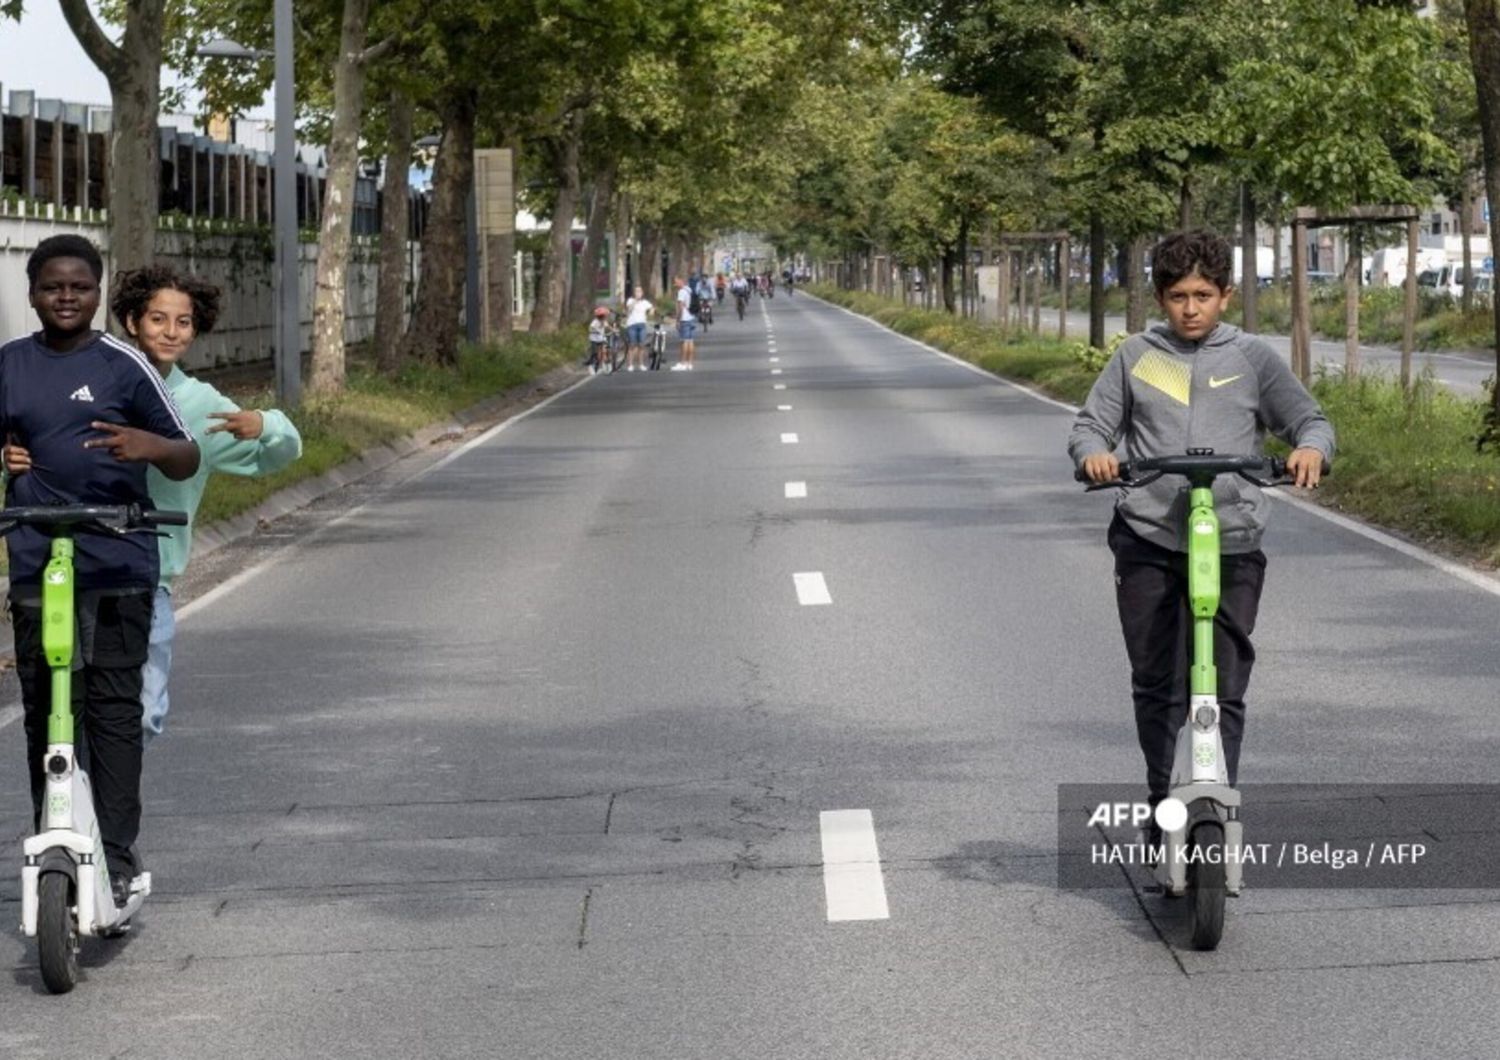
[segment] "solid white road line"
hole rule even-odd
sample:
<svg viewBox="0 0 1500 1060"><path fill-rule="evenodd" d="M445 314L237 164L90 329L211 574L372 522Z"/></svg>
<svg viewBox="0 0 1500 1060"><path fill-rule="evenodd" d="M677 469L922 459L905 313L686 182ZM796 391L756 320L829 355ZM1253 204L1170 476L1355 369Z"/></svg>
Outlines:
<svg viewBox="0 0 1500 1060"><path fill-rule="evenodd" d="M807 497L807 486L806 482L800 481L790 482L785 484L785 499L802 499Z"/></svg>
<svg viewBox="0 0 1500 1060"><path fill-rule="evenodd" d="M797 433L781 433L780 438L782 443L790 445L799 444L799 439Z"/></svg>
<svg viewBox="0 0 1500 1060"><path fill-rule="evenodd" d="M799 603L803 606L831 605L832 601L824 576L821 572L801 572L793 575Z"/></svg>
<svg viewBox="0 0 1500 1060"><path fill-rule="evenodd" d="M585 377L535 405L496 424L437 461L319 527L306 537L236 575L175 611L175 620L180 622L232 592L271 566L283 562L291 552L305 547L334 528L358 515L372 505L386 498L397 489L439 470L488 441L512 425L537 413L595 377Z"/></svg>
<svg viewBox="0 0 1500 1060"><path fill-rule="evenodd" d="M1491 595L1500 596L1500 580L1462 565L1368 525L1335 512L1318 504L1275 490L1268 490L1266 495L1347 530L1460 580ZM818 299L823 304L932 353L968 371L1028 395L1042 402L1075 414L1080 410L1078 406L1049 397L1027 387L989 372L977 366L840 306Z"/></svg>
<svg viewBox="0 0 1500 1060"><path fill-rule="evenodd" d="M286 560L290 554L306 547L319 537L359 514L376 502L388 497L391 492L444 467L469 451L483 444L513 424L541 410L593 377L584 378L533 406L495 425L433 464L421 469L373 497L324 524L300 541L275 551L273 555L246 569L176 610L175 621L180 622L234 591L269 568ZM0 731L22 717L22 708L10 707L0 711Z"/></svg>
<svg viewBox="0 0 1500 1060"><path fill-rule="evenodd" d="M839 922L890 919L871 811L867 809L826 811L820 813L820 825L828 922Z"/></svg>

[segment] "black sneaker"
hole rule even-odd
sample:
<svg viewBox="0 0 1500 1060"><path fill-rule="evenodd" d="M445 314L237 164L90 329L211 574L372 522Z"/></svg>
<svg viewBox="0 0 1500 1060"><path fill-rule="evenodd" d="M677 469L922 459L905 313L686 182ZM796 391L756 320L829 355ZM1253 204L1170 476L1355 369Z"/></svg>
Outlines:
<svg viewBox="0 0 1500 1060"><path fill-rule="evenodd" d="M127 903L130 897L131 877L123 872L111 875L111 888L112 896L115 906L122 909Z"/></svg>

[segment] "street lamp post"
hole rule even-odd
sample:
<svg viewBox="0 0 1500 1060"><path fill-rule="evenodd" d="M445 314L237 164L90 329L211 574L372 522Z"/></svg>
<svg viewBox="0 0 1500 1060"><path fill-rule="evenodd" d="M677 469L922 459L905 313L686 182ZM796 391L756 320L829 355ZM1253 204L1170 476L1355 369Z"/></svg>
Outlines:
<svg viewBox="0 0 1500 1060"><path fill-rule="evenodd" d="M301 381L300 288L300 253L296 196L293 31L291 0L274 0L274 178L273 197L276 268L275 318L273 331L275 387L279 406L293 409L300 403ZM218 40L205 44L199 51L200 56L236 60L262 60L272 56L228 40Z"/></svg>

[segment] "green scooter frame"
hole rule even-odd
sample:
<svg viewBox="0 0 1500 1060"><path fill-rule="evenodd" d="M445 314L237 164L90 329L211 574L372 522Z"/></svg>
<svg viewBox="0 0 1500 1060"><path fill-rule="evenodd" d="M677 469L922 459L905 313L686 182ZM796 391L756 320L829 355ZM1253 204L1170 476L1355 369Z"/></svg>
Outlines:
<svg viewBox="0 0 1500 1060"><path fill-rule="evenodd" d="M1226 896L1238 896L1243 889L1241 793L1230 785L1221 734L1214 647L1214 623L1220 604L1220 526L1211 489L1216 477L1233 473L1262 488L1288 484L1284 462L1276 458L1214 455L1213 450L1189 450L1187 455L1146 459L1121 466L1117 480L1088 486L1092 490L1117 487L1140 488L1166 475L1186 477L1190 486L1187 541L1188 594L1193 623L1193 644L1187 717L1177 737L1168 795L1186 807L1186 818L1180 827L1162 832L1162 856L1155 866L1156 877L1166 895L1192 898L1192 941L1196 949L1215 949L1222 936Z"/></svg>
<svg viewBox="0 0 1500 1060"><path fill-rule="evenodd" d="M186 525L185 513L145 511L136 506L69 506L0 509L0 536L23 524L52 535L50 557L42 578L42 648L51 676L46 752L42 763L45 781L39 832L23 841L22 896L22 933L37 940L43 982L52 994L71 991L78 978L77 954L81 937L123 935L151 889L151 875L145 871L131 881L129 896L123 907L115 904L89 777L76 760L75 725L72 703L72 669L76 648L74 534L81 532L108 534L151 533L157 525Z"/></svg>

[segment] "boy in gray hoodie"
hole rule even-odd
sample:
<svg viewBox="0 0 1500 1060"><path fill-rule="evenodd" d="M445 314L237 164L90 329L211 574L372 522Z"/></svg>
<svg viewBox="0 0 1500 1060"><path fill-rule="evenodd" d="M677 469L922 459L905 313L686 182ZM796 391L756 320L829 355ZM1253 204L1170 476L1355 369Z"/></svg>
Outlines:
<svg viewBox="0 0 1500 1060"><path fill-rule="evenodd" d="M1170 234L1156 247L1152 257L1155 297L1167 320L1123 342L1100 375L1074 423L1067 448L1076 465L1095 483L1118 478L1117 447L1123 444L1125 460L1184 454L1190 448L1208 448L1221 455L1260 454L1267 430L1294 447L1286 466L1298 486L1314 488L1334 452L1334 433L1320 406L1266 342L1220 321L1232 293L1232 254L1228 243L1209 231ZM1186 718L1192 626L1187 593L1185 526L1190 487L1180 477L1166 476L1147 487L1121 492L1107 538L1115 557L1117 604L1131 670L1136 721L1153 806L1167 795L1177 732ZM1214 625L1222 735L1230 784L1236 784L1247 688L1255 655L1251 642L1267 561L1260 547L1269 504L1259 489L1232 475L1216 479L1213 491L1221 524L1221 603Z"/></svg>

